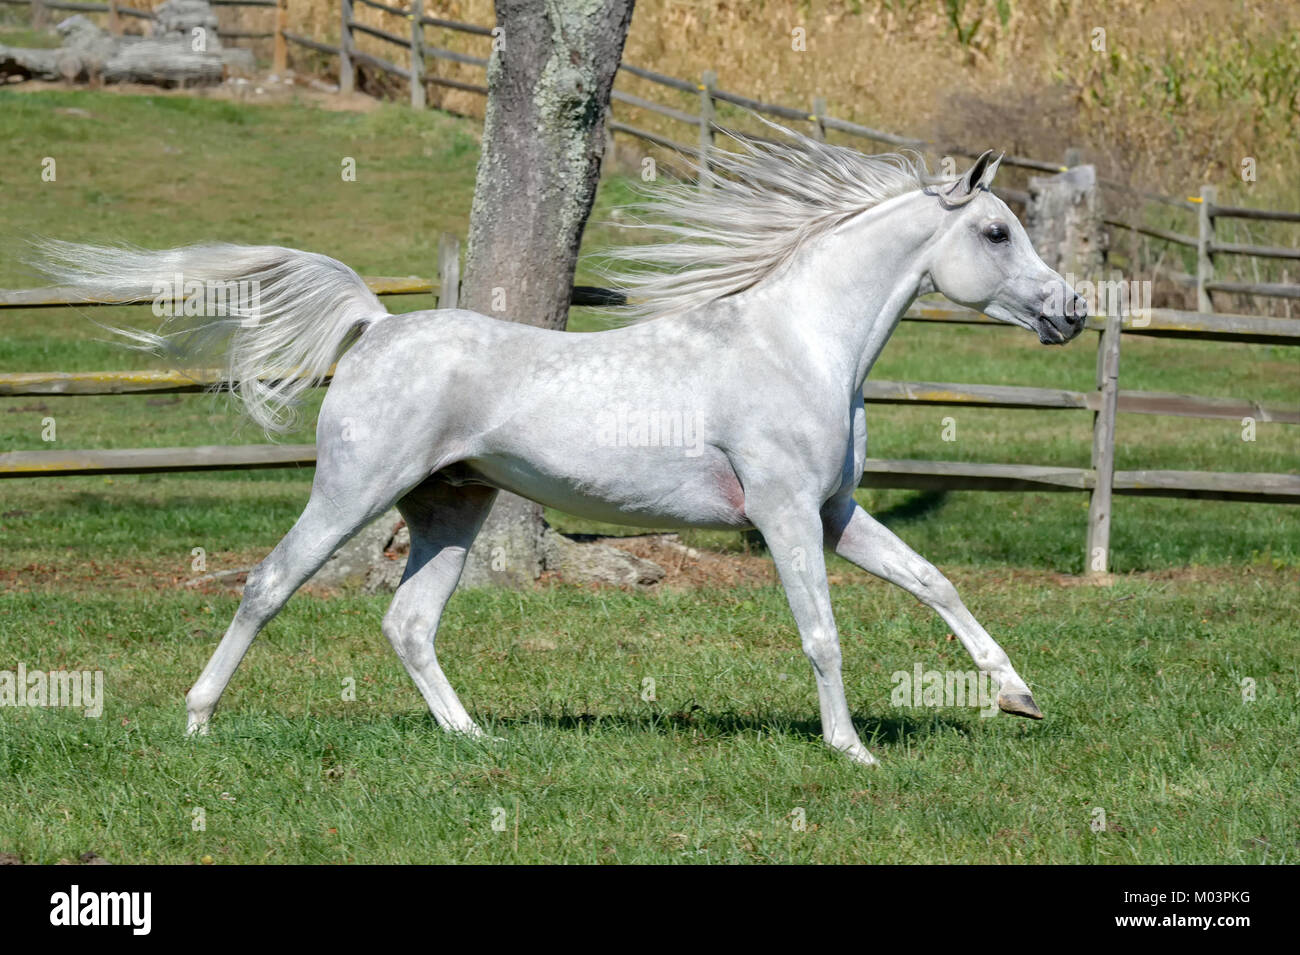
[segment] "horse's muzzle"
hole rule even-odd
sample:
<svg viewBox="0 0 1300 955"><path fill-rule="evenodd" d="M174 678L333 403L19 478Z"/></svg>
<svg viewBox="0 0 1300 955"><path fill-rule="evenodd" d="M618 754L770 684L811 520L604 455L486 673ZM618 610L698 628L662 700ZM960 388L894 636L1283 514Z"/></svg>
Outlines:
<svg viewBox="0 0 1300 955"><path fill-rule="evenodd" d="M1087 304L1085 299L1076 293L1072 302L1068 304L1063 315L1049 315L1041 312L1035 322L1040 342L1044 344L1064 344L1072 340L1080 334L1086 325L1087 315Z"/></svg>

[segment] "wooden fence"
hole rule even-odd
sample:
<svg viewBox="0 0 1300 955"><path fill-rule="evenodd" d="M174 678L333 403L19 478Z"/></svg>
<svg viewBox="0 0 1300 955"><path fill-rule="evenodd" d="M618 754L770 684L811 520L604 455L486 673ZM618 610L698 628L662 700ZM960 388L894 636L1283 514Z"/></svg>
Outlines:
<svg viewBox="0 0 1300 955"><path fill-rule="evenodd" d="M1115 469L1116 415L1126 413L1300 424L1300 408L1269 406L1251 400L1122 390L1119 386L1121 339L1136 336L1300 345L1300 319L1212 313L1213 291L1300 298L1300 285L1217 282L1212 275L1215 255L1238 255L1284 259L1300 259L1300 250L1218 243L1214 221L1230 217L1300 223L1300 213L1218 206L1211 187L1184 201L1147 193L1103 179L1101 185L1197 214L1197 236L1111 219L1109 225L1197 250L1198 312L1153 308L1139 320L1115 315L1089 318L1087 329L1099 333L1096 389L1083 391L939 382L868 381L863 391L866 403L1088 411L1094 415L1092 452L1089 468L940 461L868 459L861 482L864 487L959 490L1086 492L1091 496L1084 565L1090 573L1106 573L1109 560L1109 529L1113 494L1300 504L1300 475L1284 474ZM491 29L425 16L419 0L408 11L373 0L341 0L341 43L332 45L286 31L283 0L212 0L217 5L275 8L276 28L269 34L229 34L275 39L275 69L286 68L289 43L338 57L342 90L354 88L357 64L406 78L414 106L423 106L429 84L485 95L487 86L434 75L425 66L432 59L485 68L487 60L425 43L426 26L491 36ZM0 478L298 467L315 463L315 446L250 445L116 450L23 451L0 454ZM889 144L969 156L973 151L911 139L828 116L820 98L807 110L765 103L719 89L712 73L695 83L623 63L623 72L699 98L698 115L615 90L612 100L695 126L699 145L689 145L610 119L609 130L707 160L720 127L714 113L715 102L729 103L790 122L810 123L812 135L822 137L830 130ZM0 396L116 395L197 392L222 383L217 370L183 372L51 373L0 374ZM439 254L438 281L404 278L367 278L367 283L378 295L438 294L440 306L454 305L458 295L459 241L444 235ZM938 302L920 302L905 315L907 321L1007 326L970 310ZM59 290L0 292L0 310L88 305ZM409 21L405 36L354 21L354 1ZM400 66L355 48L358 31L407 50L409 67ZM46 8L149 16L118 5L37 0ZM617 292L577 286L573 305L619 305ZM1022 156L1007 156L1003 164L1054 174L1068 167ZM1013 201L1028 202L1028 194L998 190Z"/></svg>
<svg viewBox="0 0 1300 955"><path fill-rule="evenodd" d="M1292 474L1115 469L1116 415L1126 413L1300 424L1300 406L1272 406L1245 399L1120 390L1120 353L1123 336L1149 336L1300 346L1300 320L1153 309L1139 320L1116 315L1088 319L1088 329L1099 333L1096 390L1084 391L980 384L868 380L863 397L867 403L967 407L1090 411L1093 415L1092 455L1088 468L942 461L868 459L860 484L865 487L916 489L1081 492L1091 495L1084 565L1093 574L1105 574L1109 561L1109 531L1113 494L1300 504L1300 476ZM22 451L0 454L0 478L299 467L315 463L314 445L249 445L111 450ZM0 397L119 395L199 392L223 383L217 370L179 372L51 372L0 374ZM438 282L412 278L370 277L365 282L378 296L437 294L439 307L453 306L458 299L459 240L445 235L439 245ZM908 311L905 321L1008 326L975 312L940 302L921 302ZM57 289L0 292L0 310L91 305ZM574 305L619 305L621 297L605 288L575 287Z"/></svg>

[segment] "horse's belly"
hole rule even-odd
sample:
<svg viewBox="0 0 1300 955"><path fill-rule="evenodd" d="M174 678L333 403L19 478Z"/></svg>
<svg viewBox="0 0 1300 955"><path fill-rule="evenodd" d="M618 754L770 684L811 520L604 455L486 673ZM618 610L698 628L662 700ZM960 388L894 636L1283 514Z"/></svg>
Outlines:
<svg viewBox="0 0 1300 955"><path fill-rule="evenodd" d="M468 482L485 484L515 493L569 514L592 520L639 527L741 529L750 527L745 516L743 491L725 456L711 447L698 457L673 460L637 449L610 449L605 455L574 461L535 462L500 456L473 458L439 473L453 483Z"/></svg>

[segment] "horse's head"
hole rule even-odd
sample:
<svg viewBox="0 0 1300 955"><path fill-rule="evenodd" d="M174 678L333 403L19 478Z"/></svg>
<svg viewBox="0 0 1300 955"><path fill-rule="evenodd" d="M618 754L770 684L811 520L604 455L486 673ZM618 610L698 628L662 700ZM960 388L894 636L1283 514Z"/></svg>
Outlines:
<svg viewBox="0 0 1300 955"><path fill-rule="evenodd" d="M1064 344L1083 331L1087 315L1086 302L1065 280L1042 261L1013 212L988 189L1001 159L993 159L991 152L985 152L961 178L951 185L932 187L931 193L947 213L932 242L929 275L934 289L958 304L982 311L990 317L1034 330L1043 344Z"/></svg>

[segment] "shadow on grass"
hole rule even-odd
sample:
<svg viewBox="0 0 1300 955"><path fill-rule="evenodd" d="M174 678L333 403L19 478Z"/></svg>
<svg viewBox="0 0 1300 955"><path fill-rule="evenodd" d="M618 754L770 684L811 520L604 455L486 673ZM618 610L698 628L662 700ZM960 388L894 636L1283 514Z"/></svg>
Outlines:
<svg viewBox="0 0 1300 955"><path fill-rule="evenodd" d="M761 733L778 734L819 742L822 737L820 720L806 718L794 718L780 714L754 714L729 711L710 712L697 707L691 710L668 713L613 713L600 715L587 713L533 714L525 716L500 716L485 714L487 720L507 731L510 727L536 726L563 731L585 730L594 728L666 735L691 733L710 738L727 738ZM946 731L969 735L969 724L935 714L920 719L909 716L868 716L855 718L854 723L865 742L897 743L907 736L927 736Z"/></svg>
<svg viewBox="0 0 1300 955"><path fill-rule="evenodd" d="M872 515L888 528L919 521L932 515L943 507L947 500L948 491L925 491L909 497L906 501Z"/></svg>
<svg viewBox="0 0 1300 955"><path fill-rule="evenodd" d="M472 714L489 735L534 727L566 733L600 730L669 736L687 734L719 739L764 733L814 741L822 740L821 722L813 717L793 717L780 713L745 713L728 710L712 712L693 705L690 709L671 712L549 712L512 710L509 714L482 709ZM213 731L213 738L264 739L286 732L293 737L303 732L329 734L331 723L381 731L390 730L402 736L443 735L443 731L428 711L381 714L319 714L309 719L287 716L266 709L225 714ZM898 743L905 737L926 737L951 732L970 737L972 721L935 712L919 717L904 714L858 715L853 722L864 742Z"/></svg>

